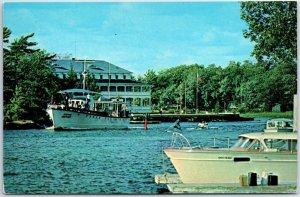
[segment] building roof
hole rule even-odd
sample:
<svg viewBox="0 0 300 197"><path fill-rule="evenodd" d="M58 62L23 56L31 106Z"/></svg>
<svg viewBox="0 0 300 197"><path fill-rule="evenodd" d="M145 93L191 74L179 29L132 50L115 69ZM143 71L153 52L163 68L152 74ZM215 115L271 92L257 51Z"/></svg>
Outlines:
<svg viewBox="0 0 300 197"><path fill-rule="evenodd" d="M107 73L122 74L131 74L132 72L105 61L101 60L86 60L66 59L56 59L58 60L53 60L52 65L54 66L55 72L60 72L64 73L69 72L67 71L71 69L71 65L76 73L82 73L84 69L84 63L86 67L86 70L88 70L92 73L104 73L109 74Z"/></svg>

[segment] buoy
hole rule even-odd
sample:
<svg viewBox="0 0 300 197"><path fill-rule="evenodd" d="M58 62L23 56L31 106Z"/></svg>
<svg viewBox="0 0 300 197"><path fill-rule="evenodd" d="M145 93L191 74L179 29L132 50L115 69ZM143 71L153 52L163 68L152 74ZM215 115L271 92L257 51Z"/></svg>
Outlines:
<svg viewBox="0 0 300 197"><path fill-rule="evenodd" d="M147 124L147 117L145 115L144 124L144 129L147 130L148 129Z"/></svg>

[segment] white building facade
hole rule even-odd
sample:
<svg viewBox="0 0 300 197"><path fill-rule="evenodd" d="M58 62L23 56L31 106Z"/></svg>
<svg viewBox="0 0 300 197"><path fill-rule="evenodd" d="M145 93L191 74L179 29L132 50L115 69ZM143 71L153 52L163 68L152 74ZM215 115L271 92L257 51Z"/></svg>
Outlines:
<svg viewBox="0 0 300 197"><path fill-rule="evenodd" d="M54 68L55 73L58 77L62 79L67 78L68 72L72 69L76 74L78 80L83 78L82 72L83 74L84 69L93 76L97 83L98 89L102 97L109 99L113 99L120 98L124 100L127 105L129 110L133 113L151 113L151 85L132 80L132 72L105 61L99 60L78 60L74 59L62 59L54 60L52 64Z"/></svg>

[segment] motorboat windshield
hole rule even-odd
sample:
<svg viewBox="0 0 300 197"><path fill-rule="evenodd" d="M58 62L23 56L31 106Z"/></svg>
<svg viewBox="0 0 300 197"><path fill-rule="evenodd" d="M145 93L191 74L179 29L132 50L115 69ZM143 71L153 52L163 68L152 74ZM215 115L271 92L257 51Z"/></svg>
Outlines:
<svg viewBox="0 0 300 197"><path fill-rule="evenodd" d="M289 151L296 152L297 150L297 135L294 133L260 133L262 134L257 133L253 133L250 135L243 135L239 136L238 140L231 148L231 150L252 151L250 150L253 150L269 152L280 152Z"/></svg>

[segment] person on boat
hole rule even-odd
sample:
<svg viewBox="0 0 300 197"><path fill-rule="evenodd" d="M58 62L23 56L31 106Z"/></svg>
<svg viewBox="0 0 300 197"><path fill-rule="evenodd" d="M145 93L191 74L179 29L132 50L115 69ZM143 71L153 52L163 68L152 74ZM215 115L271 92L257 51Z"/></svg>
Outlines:
<svg viewBox="0 0 300 197"><path fill-rule="evenodd" d="M121 110L120 115L122 117L127 117L127 113L126 113L128 110L128 108L126 104L124 102L121 106Z"/></svg>
<svg viewBox="0 0 300 197"><path fill-rule="evenodd" d="M88 110L90 109L90 106L88 101L86 101L85 104L85 109Z"/></svg>
<svg viewBox="0 0 300 197"><path fill-rule="evenodd" d="M66 94L65 99L65 106L66 110L68 110L69 104L69 98L68 94Z"/></svg>

